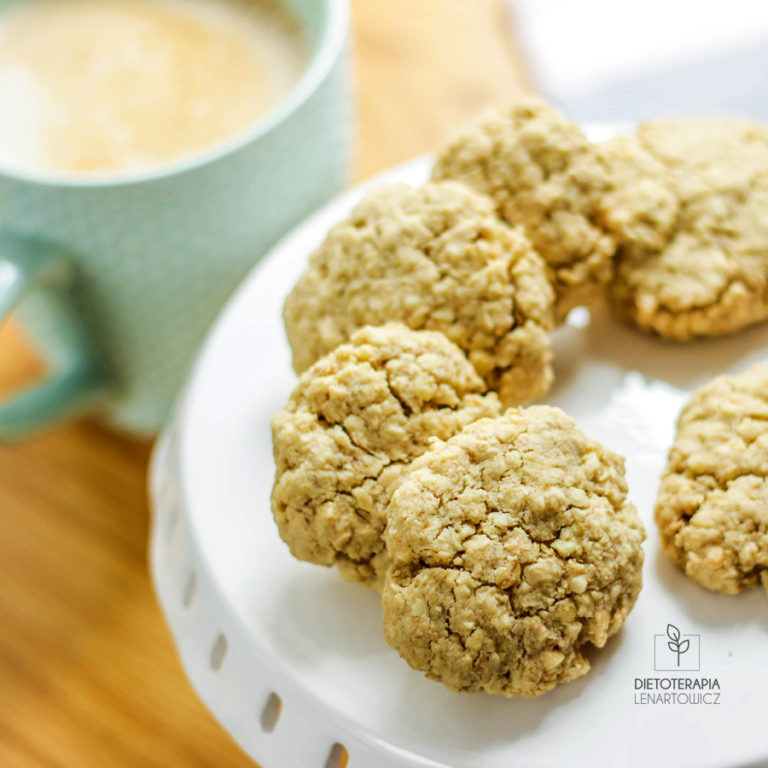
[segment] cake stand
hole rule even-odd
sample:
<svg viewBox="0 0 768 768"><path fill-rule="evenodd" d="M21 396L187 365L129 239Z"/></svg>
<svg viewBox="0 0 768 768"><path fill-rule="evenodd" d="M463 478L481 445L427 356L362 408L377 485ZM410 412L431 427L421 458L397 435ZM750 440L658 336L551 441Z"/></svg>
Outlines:
<svg viewBox="0 0 768 768"><path fill-rule="evenodd" d="M665 343L616 323L603 309L574 313L555 335L556 386L546 401L564 408L586 433L626 456L630 494L648 528L643 591L623 630L602 649L590 653L592 672L534 700L452 693L409 668L383 641L379 596L359 586L345 583L332 571L293 560L279 537L268 506L273 474L269 420L284 404L295 383L281 321L281 303L329 227L349 210L365 186L343 195L292 233L256 268L229 303L206 342L172 420L158 444L152 465L151 488L154 516L150 557L156 588L187 673L204 702L248 754L264 768L494 768L572 768L580 766L634 766L715 768L768 765L768 602L762 589L732 597L709 592L693 584L660 552L652 512L658 481L673 434L676 415L690 392L716 374L768 357L768 325L729 338L678 345ZM649 699L670 689L650 689L648 680L707 680L716 699ZM664 650L670 624L697 649L685 658L683 669L670 668ZM428 178L428 160L419 160L372 182L402 181L417 184Z"/></svg>

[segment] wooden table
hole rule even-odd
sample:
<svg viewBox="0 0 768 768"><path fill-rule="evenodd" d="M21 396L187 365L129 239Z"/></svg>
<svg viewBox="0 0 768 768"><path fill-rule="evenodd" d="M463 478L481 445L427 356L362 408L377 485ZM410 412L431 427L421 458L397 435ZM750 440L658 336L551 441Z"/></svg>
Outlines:
<svg viewBox="0 0 768 768"><path fill-rule="evenodd" d="M0 767L9 768L180 768L252 765L197 699L181 669L170 636L153 594L147 570L148 514L145 479L150 446L118 436L93 423L83 422L51 430L42 436L0 449ZM361 178L435 147L462 120L489 104L510 102L525 89L500 0L353 0L359 107L359 154L356 174ZM0 396L39 375L40 366L12 325L0 331Z"/></svg>

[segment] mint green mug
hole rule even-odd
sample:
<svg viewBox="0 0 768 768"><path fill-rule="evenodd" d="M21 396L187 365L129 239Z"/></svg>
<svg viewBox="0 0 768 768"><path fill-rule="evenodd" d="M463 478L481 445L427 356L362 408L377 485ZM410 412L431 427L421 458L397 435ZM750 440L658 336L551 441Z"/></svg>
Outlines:
<svg viewBox="0 0 768 768"><path fill-rule="evenodd" d="M0 322L13 310L49 365L48 378L0 405L0 439L10 439L77 413L94 412L118 428L152 435L162 424L196 350L212 320L243 275L288 228L344 186L349 163L351 118L347 52L349 19L346 0L283 0L301 22L313 51L307 68L291 93L245 135L187 163L166 164L149 173L97 177L32 174L0 170ZM242 354L254 354L259 342L256 328L252 347Z"/></svg>

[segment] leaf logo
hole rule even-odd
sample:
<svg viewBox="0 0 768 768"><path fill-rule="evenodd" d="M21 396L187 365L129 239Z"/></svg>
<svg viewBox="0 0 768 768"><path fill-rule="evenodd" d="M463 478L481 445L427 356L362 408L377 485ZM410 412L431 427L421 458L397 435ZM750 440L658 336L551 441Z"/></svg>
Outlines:
<svg viewBox="0 0 768 768"><path fill-rule="evenodd" d="M680 657L690 649L690 640L686 638L682 640L680 631L674 624L667 624L666 632L668 639L668 643L667 643L669 650L676 654L678 668L680 665Z"/></svg>

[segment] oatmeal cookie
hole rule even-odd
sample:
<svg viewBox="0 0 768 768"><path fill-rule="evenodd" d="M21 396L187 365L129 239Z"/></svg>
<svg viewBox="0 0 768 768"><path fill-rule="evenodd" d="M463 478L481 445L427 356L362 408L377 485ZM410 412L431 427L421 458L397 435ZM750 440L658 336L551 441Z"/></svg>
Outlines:
<svg viewBox="0 0 768 768"><path fill-rule="evenodd" d="M387 641L412 666L453 690L536 696L587 672L589 663L580 650L587 642L600 647L621 627L641 588L644 529L632 504L627 501L623 459L582 434L561 410L546 406L511 410L501 417L481 419L446 442L436 444L417 460L389 502L386 539L392 563L383 592L384 630Z"/></svg>
<svg viewBox="0 0 768 768"><path fill-rule="evenodd" d="M300 372L350 336L358 327L398 320L414 329L440 330L465 351L478 372L507 405L526 403L548 392L553 378L549 332L552 327L552 293L541 261L525 237L496 218L491 201L459 184L448 182L427 184L417 190L400 184L375 190L356 206L349 217L334 227L321 247L311 256L309 267L286 300L284 315L295 371Z"/></svg>
<svg viewBox="0 0 768 768"><path fill-rule="evenodd" d="M433 174L433 179L456 179L492 197L502 217L513 225L522 225L537 251L547 263L556 294L556 316L562 321L572 307L591 301L610 277L615 241L598 220L597 206L600 196L609 188L607 171L596 151L577 126L566 121L558 111L535 99L528 99L510 108L488 112L460 133L440 152Z"/></svg>
<svg viewBox="0 0 768 768"><path fill-rule="evenodd" d="M754 366L739 375L719 377L694 393L679 417L676 436L661 484L655 514L664 548L695 582L711 589L733 594L762 583L768 591L768 366Z"/></svg>
<svg viewBox="0 0 768 768"><path fill-rule="evenodd" d="M386 522L385 511L392 491L412 460L424 452L433 438L447 439L477 418L498 414L500 407L496 394L482 395L486 387L462 352L442 334L428 331L416 332L396 323L380 327L366 327L356 332L349 343L340 346L304 373L284 410L273 418L273 445L277 471L272 496L273 513L281 535L296 558L327 566L336 565L344 578L379 588L388 561L382 537Z"/></svg>
<svg viewBox="0 0 768 768"><path fill-rule="evenodd" d="M615 275L609 291L619 312L640 328L679 341L698 336L714 336L733 332L768 318L768 128L728 119L656 119L642 125L635 135L615 139L603 145L600 152L611 170L615 188L601 202L605 224L619 239Z"/></svg>

